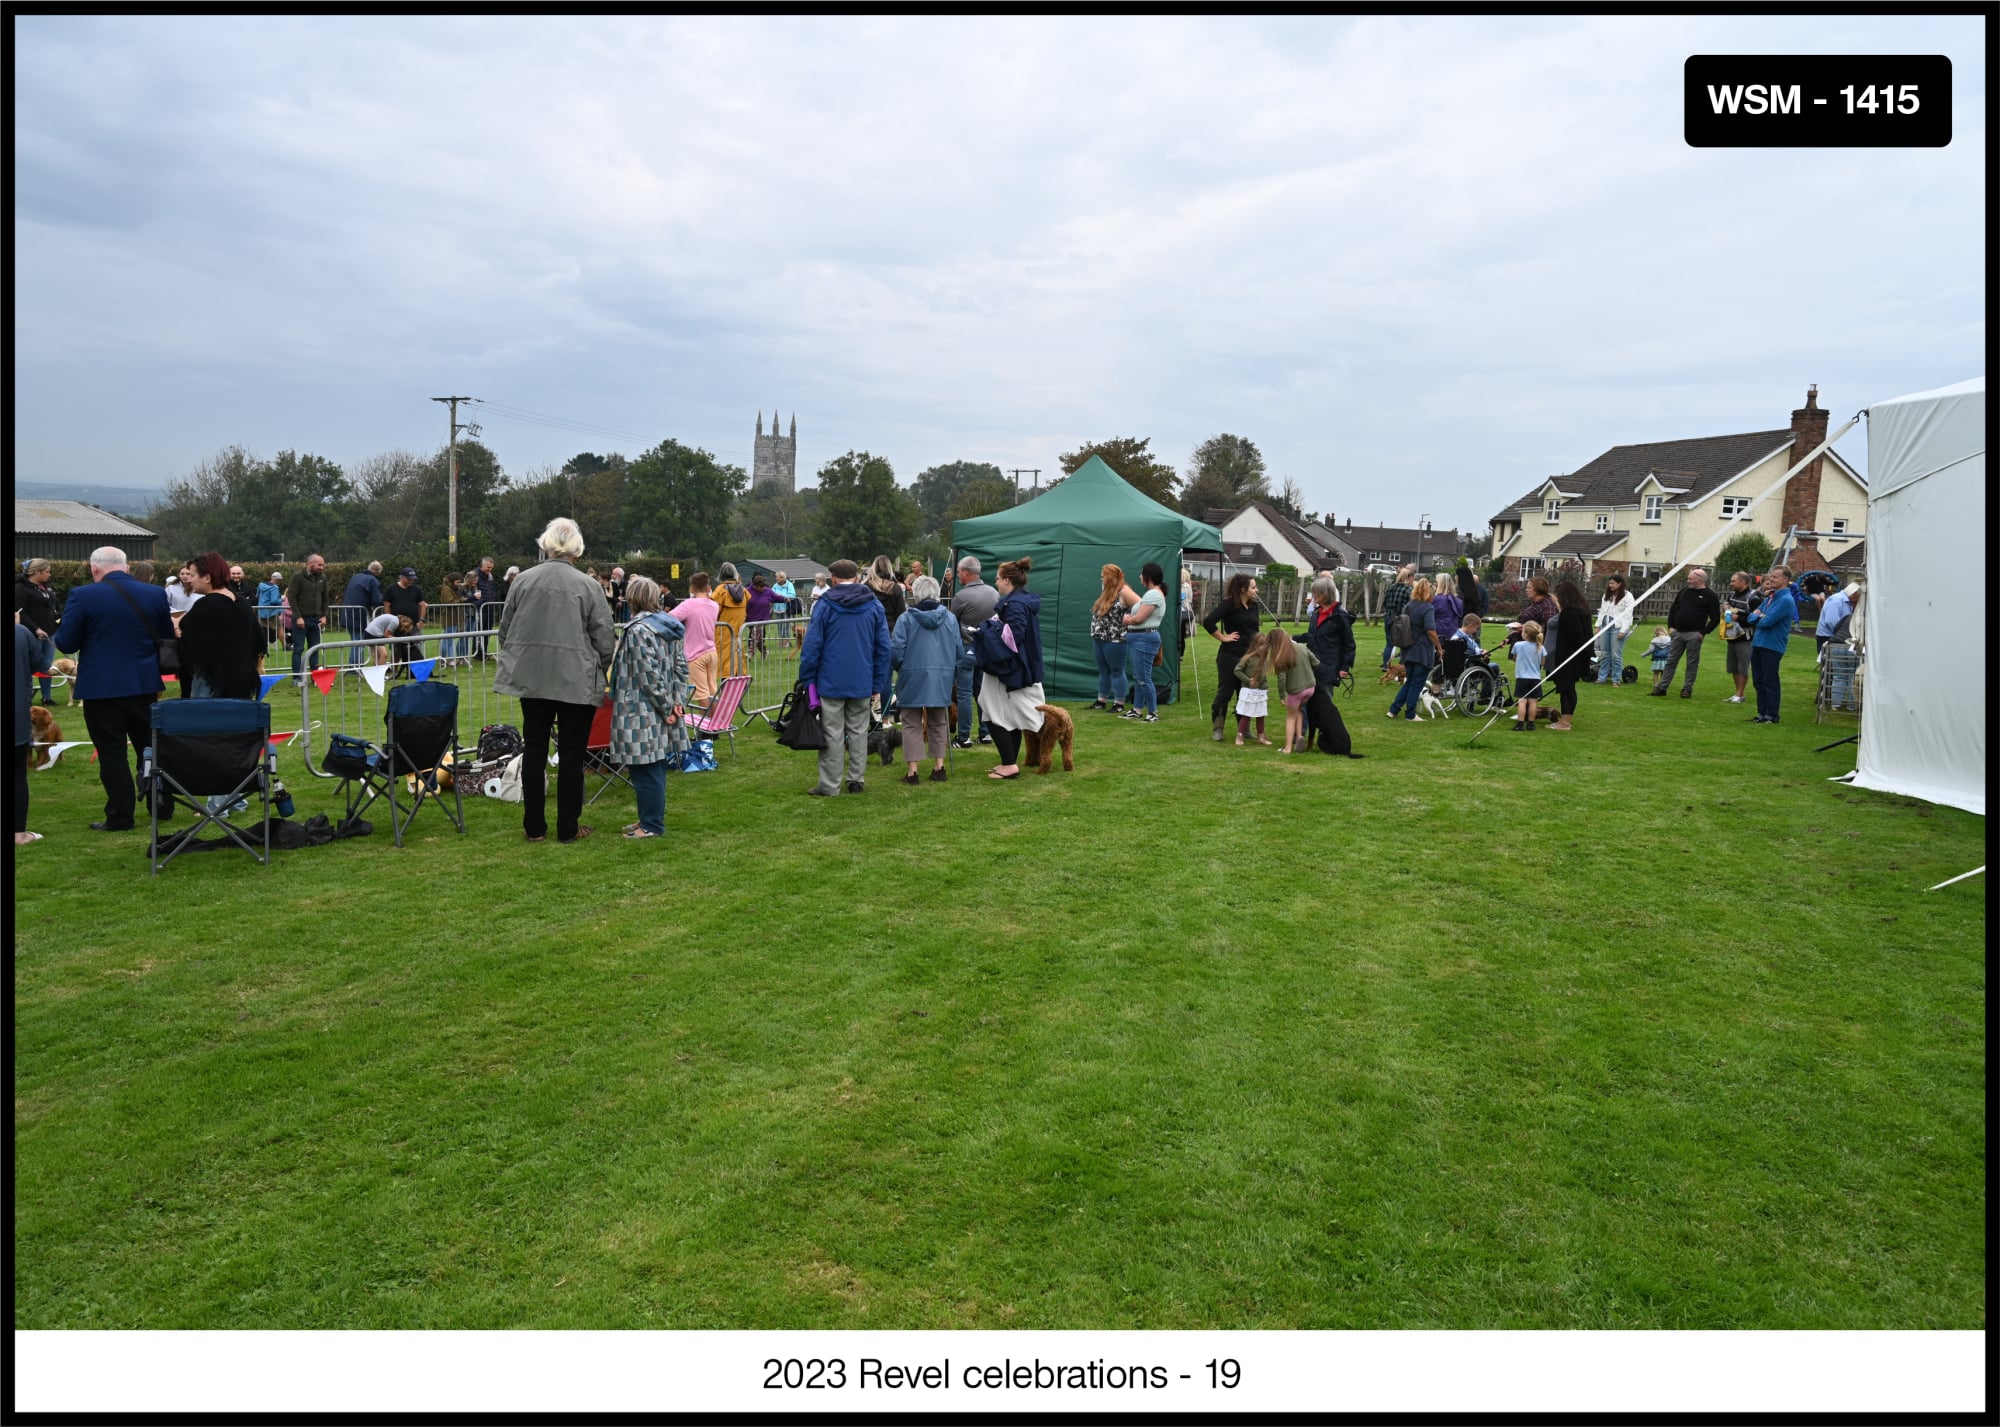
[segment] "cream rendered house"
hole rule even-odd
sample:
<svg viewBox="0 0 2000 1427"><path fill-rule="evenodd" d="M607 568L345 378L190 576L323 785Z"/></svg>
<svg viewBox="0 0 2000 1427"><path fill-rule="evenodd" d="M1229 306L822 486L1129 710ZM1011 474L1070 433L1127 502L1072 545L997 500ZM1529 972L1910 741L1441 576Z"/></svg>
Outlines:
<svg viewBox="0 0 2000 1427"><path fill-rule="evenodd" d="M1495 554L1514 578L1566 559L1580 561L1588 574L1622 572L1635 581L1656 577L1702 547L1729 520L1732 534L1753 529L1780 547L1789 529L1797 534L1788 558L1795 571L1822 566L1865 537L1867 491L1864 479L1833 450L1820 457L1744 521L1730 521L1788 471L1794 460L1826 439L1828 413L1817 406L1815 386L1787 429L1613 447L1572 474L1553 476L1491 519ZM1708 547L1705 561L1730 537Z"/></svg>

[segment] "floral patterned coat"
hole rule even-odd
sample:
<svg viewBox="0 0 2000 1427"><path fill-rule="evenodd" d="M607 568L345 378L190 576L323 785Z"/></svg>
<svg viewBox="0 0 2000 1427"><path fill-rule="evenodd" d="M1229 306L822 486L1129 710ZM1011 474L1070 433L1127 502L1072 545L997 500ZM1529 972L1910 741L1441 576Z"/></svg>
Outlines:
<svg viewBox="0 0 2000 1427"><path fill-rule="evenodd" d="M684 629L678 620L656 612L633 620L618 645L611 668L612 712L609 755L618 762L637 765L651 764L686 750L689 740L685 719L669 724L674 706L686 708L696 696L684 650Z"/></svg>

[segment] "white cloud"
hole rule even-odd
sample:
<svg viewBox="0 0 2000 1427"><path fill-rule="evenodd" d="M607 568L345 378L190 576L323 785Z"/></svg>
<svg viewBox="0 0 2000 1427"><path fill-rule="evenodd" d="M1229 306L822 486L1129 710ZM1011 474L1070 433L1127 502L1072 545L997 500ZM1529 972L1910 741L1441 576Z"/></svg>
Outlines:
<svg viewBox="0 0 2000 1427"><path fill-rule="evenodd" d="M1477 521L1546 471L1579 464L1612 442L1781 425L1811 379L1837 404L1963 376L1983 350L1979 22L1846 16L1828 45L1952 53L1961 128L1946 151L1691 151L1681 142L1680 65L1690 52L1794 52L1808 43L1792 21L1672 18L1060 19L1045 18L123 18L113 23L30 17L17 30L17 338L22 466L36 479L188 465L228 440L315 447L344 460L433 439L427 397L448 386L608 425L675 435L747 462L750 416L774 399L800 414L803 469L854 445L889 454L903 476L955 456L1048 467L1079 439L1143 433L1172 461L1217 429L1251 435L1316 504L1363 511L1415 487L1448 522ZM593 443L497 422L488 429L510 469L532 467ZM110 392L137 420L93 420Z"/></svg>

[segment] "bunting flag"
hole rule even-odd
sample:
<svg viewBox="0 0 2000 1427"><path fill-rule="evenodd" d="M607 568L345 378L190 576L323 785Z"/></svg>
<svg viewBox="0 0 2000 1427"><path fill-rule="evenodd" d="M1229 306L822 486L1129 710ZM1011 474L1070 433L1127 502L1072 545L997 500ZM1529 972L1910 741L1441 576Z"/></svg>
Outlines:
<svg viewBox="0 0 2000 1427"><path fill-rule="evenodd" d="M284 743L298 736L297 731L289 731L272 734L268 740L270 744L275 745Z"/></svg>
<svg viewBox="0 0 2000 1427"><path fill-rule="evenodd" d="M329 694L339 673L338 669L332 668L320 668L312 671L311 676L313 682L323 696Z"/></svg>
<svg viewBox="0 0 2000 1427"><path fill-rule="evenodd" d="M357 671L375 694L379 697L385 694L386 679L390 666L382 665L355 666Z"/></svg>
<svg viewBox="0 0 2000 1427"><path fill-rule="evenodd" d="M437 658L433 657L412 662L409 666L415 680L420 682L427 681L438 662Z"/></svg>
<svg viewBox="0 0 2000 1427"><path fill-rule="evenodd" d="M59 742L52 744L36 744L35 747L48 750L49 761L41 767L52 768L63 753L71 749L81 747L93 747L89 740Z"/></svg>
<svg viewBox="0 0 2000 1427"><path fill-rule="evenodd" d="M258 697L260 701L266 697L274 686L284 681L289 676L280 674L266 674L261 676L261 687Z"/></svg>

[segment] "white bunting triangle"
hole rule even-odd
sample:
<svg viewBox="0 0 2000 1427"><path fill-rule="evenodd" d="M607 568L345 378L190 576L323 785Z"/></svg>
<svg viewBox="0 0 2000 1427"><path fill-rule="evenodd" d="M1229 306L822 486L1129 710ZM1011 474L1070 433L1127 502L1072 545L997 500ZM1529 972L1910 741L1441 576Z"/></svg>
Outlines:
<svg viewBox="0 0 2000 1427"><path fill-rule="evenodd" d="M357 671L377 696L385 696L387 674L390 666L382 665L358 666Z"/></svg>
<svg viewBox="0 0 2000 1427"><path fill-rule="evenodd" d="M41 767L48 768L53 767L63 753L71 749L92 746L88 740L58 742L54 744L38 744L34 746L47 750L50 760Z"/></svg>

